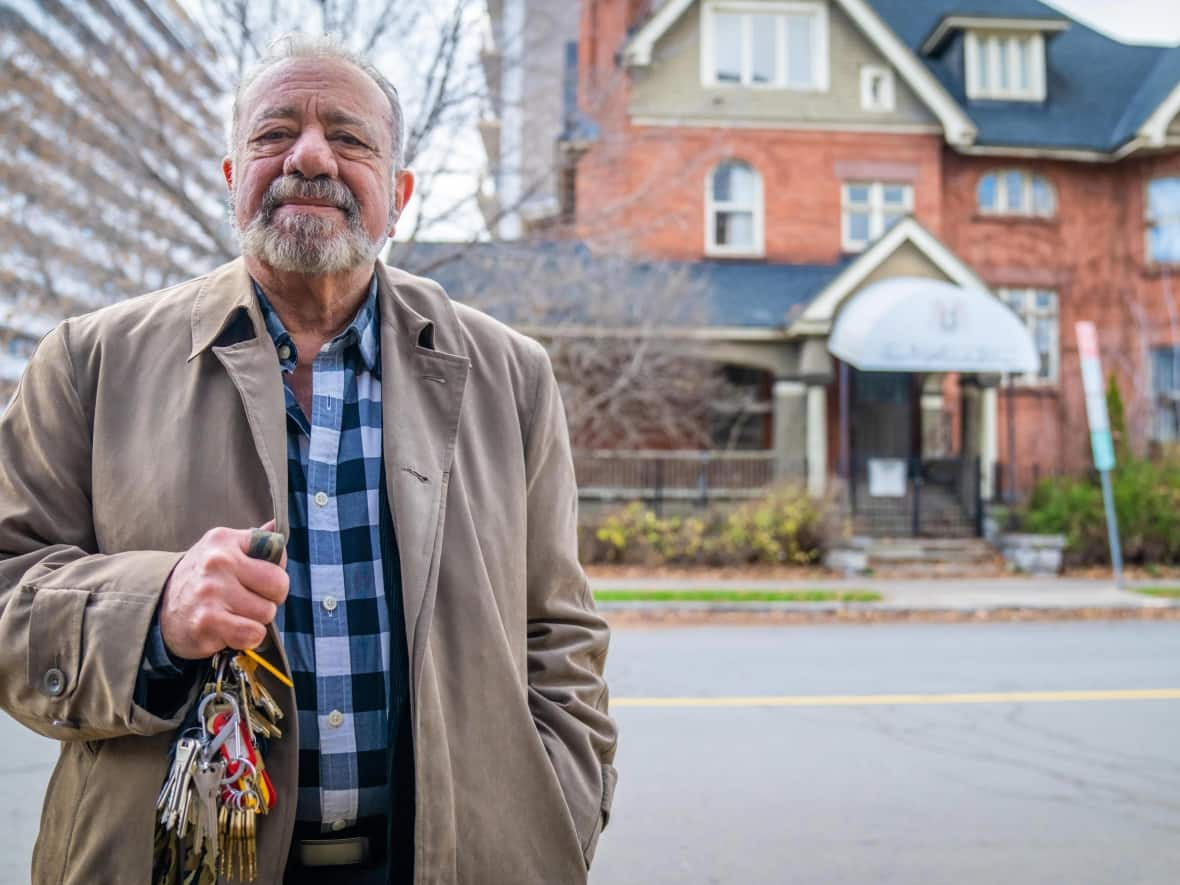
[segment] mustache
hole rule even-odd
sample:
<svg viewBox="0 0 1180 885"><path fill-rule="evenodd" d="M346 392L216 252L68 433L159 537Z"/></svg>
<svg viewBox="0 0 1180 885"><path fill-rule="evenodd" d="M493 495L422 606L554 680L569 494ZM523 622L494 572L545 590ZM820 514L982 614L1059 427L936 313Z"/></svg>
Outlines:
<svg viewBox="0 0 1180 885"><path fill-rule="evenodd" d="M359 205L350 189L342 183L328 178L305 179L297 175L283 175L273 181L264 194L258 212L266 222L270 221L275 211L282 203L293 200L311 200L327 203L342 210L350 222L360 217Z"/></svg>

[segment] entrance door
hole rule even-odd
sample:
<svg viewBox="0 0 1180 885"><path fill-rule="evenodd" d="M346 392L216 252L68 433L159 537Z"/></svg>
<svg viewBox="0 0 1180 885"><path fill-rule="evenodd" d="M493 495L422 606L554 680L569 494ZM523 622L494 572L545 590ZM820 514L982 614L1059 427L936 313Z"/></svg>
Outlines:
<svg viewBox="0 0 1180 885"><path fill-rule="evenodd" d="M938 457L924 457L922 416L920 408L923 376L915 373L862 372L850 370L851 503L857 533L882 536L964 537L978 534L980 507L978 496L978 458L953 457L949 452L937 452Z"/></svg>

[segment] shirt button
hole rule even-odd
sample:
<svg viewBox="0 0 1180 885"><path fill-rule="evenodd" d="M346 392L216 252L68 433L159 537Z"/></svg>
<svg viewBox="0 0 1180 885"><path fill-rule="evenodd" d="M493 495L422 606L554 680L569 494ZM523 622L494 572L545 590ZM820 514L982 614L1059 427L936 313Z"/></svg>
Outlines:
<svg viewBox="0 0 1180 885"><path fill-rule="evenodd" d="M329 725L334 728L340 727L344 721L344 716L342 712L338 710L334 710L328 715L327 720Z"/></svg>
<svg viewBox="0 0 1180 885"><path fill-rule="evenodd" d="M347 821L340 819L333 821L330 825L331 830L337 832L341 831L347 827Z"/></svg>
<svg viewBox="0 0 1180 885"><path fill-rule="evenodd" d="M279 347L277 352L280 359L284 361L290 359L292 353L291 349L288 345L284 344Z"/></svg>
<svg viewBox="0 0 1180 885"><path fill-rule="evenodd" d="M314 500L317 505L321 507L325 506L328 502L328 495L323 491L319 491L314 495Z"/></svg>
<svg viewBox="0 0 1180 885"><path fill-rule="evenodd" d="M337 599L333 596L329 595L322 600L322 605L325 610L332 613L337 607Z"/></svg>

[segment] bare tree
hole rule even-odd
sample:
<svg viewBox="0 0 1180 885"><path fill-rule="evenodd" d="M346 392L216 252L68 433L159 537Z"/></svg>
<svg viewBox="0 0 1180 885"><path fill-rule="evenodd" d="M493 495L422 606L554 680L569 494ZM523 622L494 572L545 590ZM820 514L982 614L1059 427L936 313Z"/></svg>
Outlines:
<svg viewBox="0 0 1180 885"><path fill-rule="evenodd" d="M714 423L722 415L734 422L757 407L748 394L728 382L708 353L708 341L699 334L710 321L709 284L691 264L636 261L621 255L595 256L582 246L568 243L490 243L470 245L401 244L392 257L397 265L441 280L454 297L481 309L544 342L561 389L573 444L580 449L715 448Z"/></svg>
<svg viewBox="0 0 1180 885"><path fill-rule="evenodd" d="M456 134L472 128L483 88L473 36L478 4L473 0L444 0L431 4L401 0L307 0L303 2L200 0L183 6L173 0L42 0L35 2L0 2L0 169L1 299L26 309L65 315L174 282L204 271L237 253L224 208L225 189L218 162L224 151L229 89L276 35L293 30L332 33L352 47L365 51L401 89L407 117L406 160L419 168L422 195L415 225L425 231L437 220L474 207L475 196L449 200L436 211L430 196L435 178L455 165L447 147Z"/></svg>

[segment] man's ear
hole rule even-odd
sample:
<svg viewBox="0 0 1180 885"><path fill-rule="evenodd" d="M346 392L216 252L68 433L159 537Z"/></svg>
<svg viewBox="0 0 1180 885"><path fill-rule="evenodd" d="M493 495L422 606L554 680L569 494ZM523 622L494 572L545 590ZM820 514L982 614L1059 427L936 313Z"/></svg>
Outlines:
<svg viewBox="0 0 1180 885"><path fill-rule="evenodd" d="M233 187L233 164L230 156L223 157L222 166L222 171L227 185L227 189L232 191Z"/></svg>
<svg viewBox="0 0 1180 885"><path fill-rule="evenodd" d="M414 174L408 168L397 172L394 189L394 210L393 217L388 230L388 236L392 238L395 234L396 222L414 192L415 182Z"/></svg>

